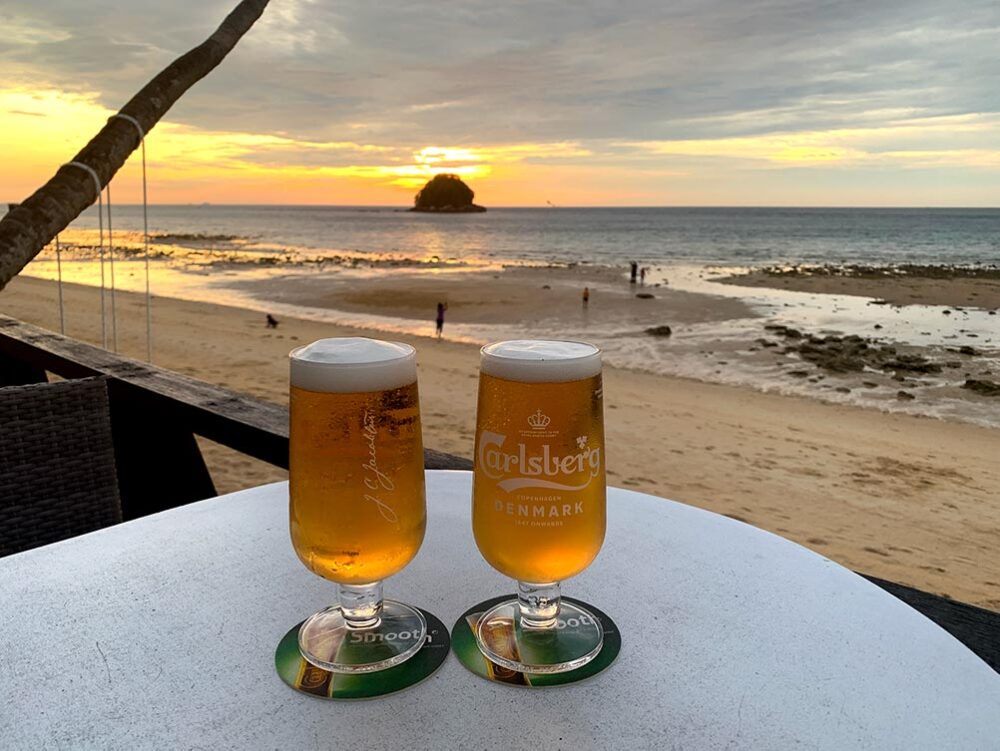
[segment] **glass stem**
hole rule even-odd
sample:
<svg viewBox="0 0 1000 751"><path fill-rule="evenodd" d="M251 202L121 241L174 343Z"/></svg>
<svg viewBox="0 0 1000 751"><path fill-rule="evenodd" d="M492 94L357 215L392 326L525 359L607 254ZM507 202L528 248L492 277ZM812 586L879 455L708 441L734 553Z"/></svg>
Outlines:
<svg viewBox="0 0 1000 751"><path fill-rule="evenodd" d="M381 622L381 615L383 607L383 594L382 581L368 584L352 585L339 584L339 599L343 615L349 629L368 629L378 626Z"/></svg>
<svg viewBox="0 0 1000 751"><path fill-rule="evenodd" d="M558 582L554 583L537 584L518 581L518 602L522 627L538 629L545 629L552 628L556 625L560 602L560 587Z"/></svg>

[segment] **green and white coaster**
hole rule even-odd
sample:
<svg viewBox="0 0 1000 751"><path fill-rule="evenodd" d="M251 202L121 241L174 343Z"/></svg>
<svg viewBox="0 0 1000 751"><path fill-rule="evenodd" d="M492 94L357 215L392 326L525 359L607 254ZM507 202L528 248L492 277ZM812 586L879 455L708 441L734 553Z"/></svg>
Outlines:
<svg viewBox="0 0 1000 751"><path fill-rule="evenodd" d="M610 666L619 654L621 647L621 635L615 623L603 612L591 605L565 596L561 599L584 608L597 617L603 630L603 645L600 652L588 663L579 668L567 672L546 674L519 672L509 669L487 659L480 650L475 637L475 629L481 615L502 602L513 599L514 594L490 599L470 608L456 621L451 634L452 647L458 659L468 670L487 680L527 687L544 687L571 684L596 675Z"/></svg>
<svg viewBox="0 0 1000 751"><path fill-rule="evenodd" d="M439 619L427 611L419 608L427 622L427 636L424 646L412 657L403 663L379 672L356 674L335 673L313 666L302 657L298 645L298 634L301 623L289 630L278 645L275 655L275 663L278 674L285 683L298 692L325 699L358 699L373 698L393 693L419 683L435 672L443 663L449 653L450 641L447 629Z"/></svg>

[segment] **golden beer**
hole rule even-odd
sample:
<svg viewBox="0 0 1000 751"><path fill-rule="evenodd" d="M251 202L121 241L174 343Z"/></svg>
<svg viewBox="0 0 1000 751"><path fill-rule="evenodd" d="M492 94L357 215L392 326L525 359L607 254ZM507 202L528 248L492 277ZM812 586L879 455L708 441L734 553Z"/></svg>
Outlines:
<svg viewBox="0 0 1000 751"><path fill-rule="evenodd" d="M589 345L565 342L510 342L490 346L507 348L490 352L484 347L479 389L473 496L473 531L482 556L497 570L521 582L556 583L580 573L594 560L604 541L606 525L606 489L601 365L598 351ZM531 344L536 348L526 353L510 346Z"/></svg>
<svg viewBox="0 0 1000 751"><path fill-rule="evenodd" d="M382 363L349 363L298 362L293 352L292 380L290 392L290 531L296 554L312 572L340 584L361 584L377 582L402 570L418 552L424 536L426 523L423 454L415 365L411 357L408 368L395 361ZM378 390L357 390L373 384Z"/></svg>

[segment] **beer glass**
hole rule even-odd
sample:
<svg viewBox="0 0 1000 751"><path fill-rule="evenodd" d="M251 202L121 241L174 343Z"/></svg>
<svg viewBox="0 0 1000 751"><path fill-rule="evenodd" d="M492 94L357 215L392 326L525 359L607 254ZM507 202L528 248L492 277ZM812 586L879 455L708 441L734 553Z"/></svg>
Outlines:
<svg viewBox="0 0 1000 751"><path fill-rule="evenodd" d="M362 338L337 338L318 341L290 352L290 534L295 551L307 569L339 585L339 602L309 617L299 631L299 648L305 660L321 668L338 673L363 673L387 669L413 656L423 646L427 627L422 613L410 606L382 598L382 580L402 570L414 558L424 538L426 519L422 440L418 398L415 350L408 345Z"/></svg>
<svg viewBox="0 0 1000 751"><path fill-rule="evenodd" d="M603 543L606 524L606 488L603 419L603 399L600 350L587 343L558 341L522 340L489 344L481 350L473 488L473 531L478 548L491 566L517 581L517 598L501 603L481 616L475 631L480 650L494 663L522 673L557 673L579 668L598 655L604 641L601 622L585 608L560 599L560 582L581 572L594 560Z"/></svg>

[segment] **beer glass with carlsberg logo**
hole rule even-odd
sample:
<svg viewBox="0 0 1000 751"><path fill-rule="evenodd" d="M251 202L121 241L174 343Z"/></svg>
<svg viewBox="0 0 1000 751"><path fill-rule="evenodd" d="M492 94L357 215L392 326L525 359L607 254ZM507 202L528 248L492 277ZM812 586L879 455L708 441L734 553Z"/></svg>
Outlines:
<svg viewBox="0 0 1000 751"><path fill-rule="evenodd" d="M413 656L423 646L428 626L418 609L382 597L382 580L402 570L418 552L424 538L426 519L423 455L414 349L408 345L362 338L323 339L290 352L290 531L294 549L304 565L317 575L339 584L339 603L316 613L304 622L299 633L299 647L304 658L313 665L338 673L364 673L387 669Z"/></svg>
<svg viewBox="0 0 1000 751"><path fill-rule="evenodd" d="M491 566L517 581L517 598L495 606L479 618L475 634L482 653L494 663L522 673L554 673L577 669L594 658L603 646L603 630L599 620L584 607L560 599L560 582L583 571L595 558L603 543L606 525L606 489L603 414L602 369L600 351L590 344L564 341L520 340L489 344L481 350L473 490L473 532L480 551Z"/></svg>

